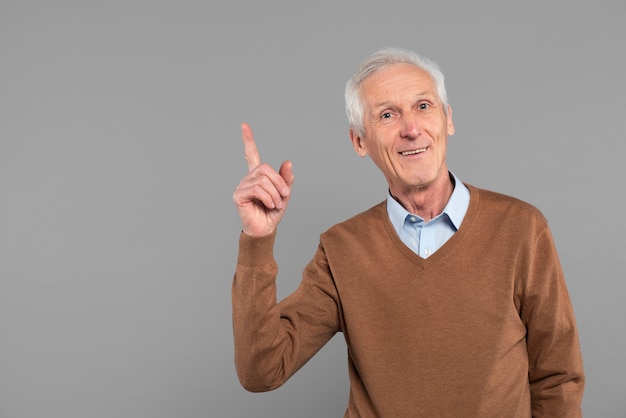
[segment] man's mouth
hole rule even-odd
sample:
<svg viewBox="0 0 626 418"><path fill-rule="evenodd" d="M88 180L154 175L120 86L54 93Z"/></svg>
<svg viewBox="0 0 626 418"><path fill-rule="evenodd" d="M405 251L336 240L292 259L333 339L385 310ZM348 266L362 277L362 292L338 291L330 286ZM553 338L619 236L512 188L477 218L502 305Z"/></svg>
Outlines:
<svg viewBox="0 0 626 418"><path fill-rule="evenodd" d="M429 148L427 147L423 148L414 150L406 151L401 152L401 155L406 156L419 154L424 152Z"/></svg>

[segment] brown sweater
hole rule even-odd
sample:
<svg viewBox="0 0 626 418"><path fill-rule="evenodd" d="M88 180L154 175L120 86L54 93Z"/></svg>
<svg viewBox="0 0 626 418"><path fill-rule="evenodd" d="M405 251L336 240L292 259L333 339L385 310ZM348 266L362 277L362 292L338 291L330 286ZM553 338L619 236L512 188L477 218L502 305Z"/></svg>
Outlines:
<svg viewBox="0 0 626 418"><path fill-rule="evenodd" d="M299 289L277 304L275 281L278 269L272 253L275 235L256 239L242 234L232 294L236 368L242 385L251 392L276 389L303 365L337 332L344 333L349 355L350 396L345 417L356 418L447 417L511 418L548 417L576 418L582 416L580 408L584 384L582 361L574 315L558 258L546 220L538 210L520 200L469 186L471 198L467 214L455 235L426 260L418 256L402 243L389 221L384 202L322 233L317 253L305 269Z"/></svg>

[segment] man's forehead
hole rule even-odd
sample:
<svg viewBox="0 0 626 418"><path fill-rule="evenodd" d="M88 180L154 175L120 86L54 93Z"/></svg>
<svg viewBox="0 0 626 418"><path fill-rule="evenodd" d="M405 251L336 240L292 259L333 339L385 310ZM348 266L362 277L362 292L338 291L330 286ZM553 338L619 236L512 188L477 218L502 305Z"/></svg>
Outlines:
<svg viewBox="0 0 626 418"><path fill-rule="evenodd" d="M398 102L403 101L417 102L424 99L430 99L436 96L435 92L431 90L427 90L423 89L411 94L404 97L397 97L389 92L382 92L383 97L372 97L368 101L373 109L392 106L398 104Z"/></svg>

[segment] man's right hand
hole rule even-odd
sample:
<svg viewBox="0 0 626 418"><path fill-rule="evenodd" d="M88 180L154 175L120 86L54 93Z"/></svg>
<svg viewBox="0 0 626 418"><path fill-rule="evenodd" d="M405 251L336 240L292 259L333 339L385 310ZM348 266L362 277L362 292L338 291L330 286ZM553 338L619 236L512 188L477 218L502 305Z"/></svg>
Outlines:
<svg viewBox="0 0 626 418"><path fill-rule="evenodd" d="M259 155L250 125L243 123L241 127L245 158L248 165L248 173L240 182L233 195L233 200L238 210L244 233L254 237L260 237L273 233L284 214L288 203L294 178L290 161L283 162L278 172L267 164L261 164Z"/></svg>

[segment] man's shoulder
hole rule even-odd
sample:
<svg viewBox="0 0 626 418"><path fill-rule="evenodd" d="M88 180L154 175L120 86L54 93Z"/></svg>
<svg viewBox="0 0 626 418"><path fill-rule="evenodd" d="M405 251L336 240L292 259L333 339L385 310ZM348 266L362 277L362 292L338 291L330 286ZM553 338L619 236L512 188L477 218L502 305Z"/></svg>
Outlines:
<svg viewBox="0 0 626 418"><path fill-rule="evenodd" d="M541 222L545 222L544 216L540 209L533 204L514 196L491 190L477 187L467 183L466 185L470 191L470 206L473 203L477 205L480 212L491 216L501 216L518 218L522 218L527 220L534 219Z"/></svg>
<svg viewBox="0 0 626 418"><path fill-rule="evenodd" d="M367 209L331 226L328 230L324 232L324 235L349 234L355 234L370 230L373 228L379 229L386 216L386 202L382 201Z"/></svg>

